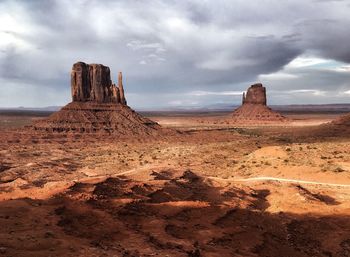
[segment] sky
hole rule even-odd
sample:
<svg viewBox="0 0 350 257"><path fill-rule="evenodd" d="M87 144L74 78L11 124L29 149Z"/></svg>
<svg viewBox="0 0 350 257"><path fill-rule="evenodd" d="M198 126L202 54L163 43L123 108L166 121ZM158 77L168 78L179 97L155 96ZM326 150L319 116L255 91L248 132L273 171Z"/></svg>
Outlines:
<svg viewBox="0 0 350 257"><path fill-rule="evenodd" d="M110 67L113 81L117 81L117 72L122 70L127 99L130 106L139 109L154 109L188 107L203 107L221 105L236 105L240 103L242 94L252 83L261 82L267 88L268 104L307 104L350 103L350 0L261 0L257 1L237 0L194 0L190 1L168 0L105 1L101 0L41 0L12 1L0 0L0 107L30 107L61 106L71 101L70 90L70 73L73 63L80 61L88 63L100 63Z"/></svg>

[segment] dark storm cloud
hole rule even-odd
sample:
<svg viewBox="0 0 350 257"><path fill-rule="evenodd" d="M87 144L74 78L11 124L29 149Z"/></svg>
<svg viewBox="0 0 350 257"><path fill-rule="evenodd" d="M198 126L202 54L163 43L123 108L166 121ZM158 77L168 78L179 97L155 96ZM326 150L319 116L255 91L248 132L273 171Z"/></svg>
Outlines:
<svg viewBox="0 0 350 257"><path fill-rule="evenodd" d="M270 90L276 92L274 101L278 103L278 95L292 94L291 89L303 89L345 91L350 90L347 73L339 73L335 71L321 71L302 67L297 71L285 70L290 76L272 80L262 75L277 73L296 57L305 55L334 60L346 63L350 63L350 52L347 44L350 40L350 34L346 31L350 24L348 16L349 7L347 1L328 1L324 0L306 1L261 1L258 6L253 2L240 0L230 1L91 1L40 0L36 1L0 1L0 82L3 94L0 98L0 106L9 105L28 105L34 103L41 105L63 104L69 100L69 73L72 64L77 61L84 61L90 63L102 63L111 67L114 81L118 70L124 71L126 88L130 97L129 104L139 107L196 104L201 105L219 101L220 96L225 101L240 101L234 96L220 92L242 91L251 83L260 78L265 78ZM25 97L15 92L27 89ZM196 91L208 92L208 95L202 94L190 94ZM298 84L293 84L293 76L297 77ZM43 97L45 91L51 97ZM11 90L7 90L7 85L11 85ZM219 92L214 98L213 92Z"/></svg>
<svg viewBox="0 0 350 257"><path fill-rule="evenodd" d="M303 45L302 45L305 49L309 49L315 51L320 55L324 57L346 62L350 62L350 53L349 48L346 42L350 42L350 34L348 33L348 29L350 26L350 20L336 19L315 19L311 20L306 20L298 24L297 27L298 31L302 34L303 41Z"/></svg>

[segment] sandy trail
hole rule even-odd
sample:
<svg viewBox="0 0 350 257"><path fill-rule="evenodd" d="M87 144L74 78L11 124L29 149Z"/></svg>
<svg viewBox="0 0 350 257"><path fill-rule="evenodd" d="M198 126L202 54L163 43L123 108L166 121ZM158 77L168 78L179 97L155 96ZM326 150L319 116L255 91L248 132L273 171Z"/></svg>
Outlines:
<svg viewBox="0 0 350 257"><path fill-rule="evenodd" d="M48 183L45 187L41 188L36 188L24 189L16 188L15 191L9 192L2 192L0 195L0 200L16 199L21 198L29 194L34 196L32 198L39 199L47 199L55 194L63 192L76 183L96 183L104 180L111 177L116 177L126 175L146 175L150 170L157 169L167 168L166 166L160 165L146 165L148 166L135 168L126 171L115 174L104 175L90 176L70 181L52 182ZM288 183L308 184L309 185L324 186L333 187L350 188L350 184L342 184L321 182L282 178L265 176L261 177L239 178L222 178L209 176L208 179L219 181L234 182L243 182L266 181L274 181ZM56 190L52 190L53 187Z"/></svg>
<svg viewBox="0 0 350 257"><path fill-rule="evenodd" d="M314 185L324 186L337 187L341 187L350 188L350 184L345 184L331 183L312 181L293 179L283 178L264 176L260 177L240 178L239 179L235 178L222 178L209 176L208 178L214 180L226 181L235 182L243 182L266 181L275 181L289 183L294 183ZM103 175L93 176L77 180L74 180L74 182L86 182L90 180L99 179L105 179L109 177L116 177L124 175L128 175L135 174L140 172L147 171L154 169L169 168L162 165L147 165L149 166L134 168L120 173L109 175Z"/></svg>
<svg viewBox="0 0 350 257"><path fill-rule="evenodd" d="M289 179L273 177L250 177L252 178L231 179L227 178L227 179L215 177L207 177L214 180L228 181L235 182L243 182L262 181L274 181L290 183L309 184L313 185L328 186L341 187L345 187L350 188L350 185L348 184L327 183L323 182L311 181L300 180L294 179Z"/></svg>

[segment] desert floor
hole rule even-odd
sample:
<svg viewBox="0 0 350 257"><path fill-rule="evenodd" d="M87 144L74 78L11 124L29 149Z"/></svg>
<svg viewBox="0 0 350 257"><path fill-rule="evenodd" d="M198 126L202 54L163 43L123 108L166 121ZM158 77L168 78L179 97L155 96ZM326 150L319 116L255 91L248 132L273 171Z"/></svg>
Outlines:
<svg viewBox="0 0 350 257"><path fill-rule="evenodd" d="M22 127L43 116L32 114L16 114L0 115L0 256L219 256L350 256L350 137L345 134L322 136L312 133L315 126L332 120L337 116L333 114L289 114L292 122L278 126L237 126L220 122L226 114L175 115L170 113L149 114L151 118L165 127L179 130L170 136L122 138L101 134L95 135L38 133Z"/></svg>

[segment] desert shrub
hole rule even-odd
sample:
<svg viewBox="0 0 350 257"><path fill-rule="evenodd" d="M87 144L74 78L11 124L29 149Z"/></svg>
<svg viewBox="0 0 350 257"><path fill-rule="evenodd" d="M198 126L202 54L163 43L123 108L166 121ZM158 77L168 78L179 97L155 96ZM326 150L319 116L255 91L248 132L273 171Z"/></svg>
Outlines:
<svg viewBox="0 0 350 257"><path fill-rule="evenodd" d="M337 167L332 171L338 173L346 171L344 169L338 166L339 167Z"/></svg>
<svg viewBox="0 0 350 257"><path fill-rule="evenodd" d="M276 140L282 143L292 143L292 139L287 137L277 137Z"/></svg>

